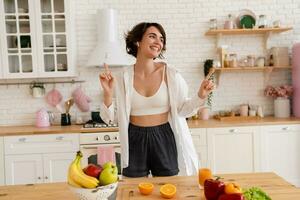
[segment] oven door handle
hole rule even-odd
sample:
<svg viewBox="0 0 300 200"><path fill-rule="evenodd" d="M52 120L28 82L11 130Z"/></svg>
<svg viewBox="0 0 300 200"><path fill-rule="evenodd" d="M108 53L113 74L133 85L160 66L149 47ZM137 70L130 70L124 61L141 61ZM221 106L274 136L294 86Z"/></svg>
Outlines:
<svg viewBox="0 0 300 200"><path fill-rule="evenodd" d="M113 145L111 146L119 148L122 146L119 144L96 144L94 145L80 145L80 148L87 149L94 149L95 147L102 146L109 146Z"/></svg>

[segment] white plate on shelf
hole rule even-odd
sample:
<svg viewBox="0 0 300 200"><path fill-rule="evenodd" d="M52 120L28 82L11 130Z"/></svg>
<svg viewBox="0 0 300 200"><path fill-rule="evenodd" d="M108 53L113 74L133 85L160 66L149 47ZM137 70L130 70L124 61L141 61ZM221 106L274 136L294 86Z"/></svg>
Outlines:
<svg viewBox="0 0 300 200"><path fill-rule="evenodd" d="M236 18L236 24L238 28L244 28L242 27L241 26L240 21L242 18L242 17L247 15L253 17L256 22L256 16L254 12L248 9L244 9L242 10L241 10Z"/></svg>

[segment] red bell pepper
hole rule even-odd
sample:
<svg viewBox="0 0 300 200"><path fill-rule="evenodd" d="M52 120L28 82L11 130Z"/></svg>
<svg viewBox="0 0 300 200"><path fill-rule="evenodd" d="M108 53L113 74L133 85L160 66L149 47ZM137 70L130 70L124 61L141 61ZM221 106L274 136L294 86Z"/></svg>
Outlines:
<svg viewBox="0 0 300 200"><path fill-rule="evenodd" d="M233 194L223 194L219 196L218 200L244 200L244 198L243 194L237 193Z"/></svg>
<svg viewBox="0 0 300 200"><path fill-rule="evenodd" d="M210 179L206 179L204 183L204 193L207 200L218 200L218 197L225 192L224 191L225 186L224 182L218 180Z"/></svg>

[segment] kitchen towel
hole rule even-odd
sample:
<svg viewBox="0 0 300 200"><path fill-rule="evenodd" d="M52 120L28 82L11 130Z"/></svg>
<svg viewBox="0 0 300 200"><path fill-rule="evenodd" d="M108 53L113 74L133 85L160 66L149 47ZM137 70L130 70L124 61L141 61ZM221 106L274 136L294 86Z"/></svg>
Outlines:
<svg viewBox="0 0 300 200"><path fill-rule="evenodd" d="M55 107L60 103L62 99L62 95L61 94L58 90L54 88L55 89L53 89L47 93L46 97L44 98L46 98L46 102L50 105L54 107Z"/></svg>
<svg viewBox="0 0 300 200"><path fill-rule="evenodd" d="M97 149L97 161L98 165L104 166L102 165L105 164L105 163L111 161L109 162L116 163L115 157L115 153L114 146L112 145L107 145L103 146L98 146Z"/></svg>

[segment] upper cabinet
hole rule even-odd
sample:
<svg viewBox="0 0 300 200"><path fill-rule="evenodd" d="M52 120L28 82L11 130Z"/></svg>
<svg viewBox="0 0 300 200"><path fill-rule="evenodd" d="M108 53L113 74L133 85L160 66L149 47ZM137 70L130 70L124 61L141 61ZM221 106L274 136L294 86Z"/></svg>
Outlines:
<svg viewBox="0 0 300 200"><path fill-rule="evenodd" d="M71 5L69 0L0 0L0 25L3 31L0 34L0 38L2 65L2 78L6 79L13 78L38 78L61 77L70 77L75 75L75 39L71 17L72 13Z"/></svg>

